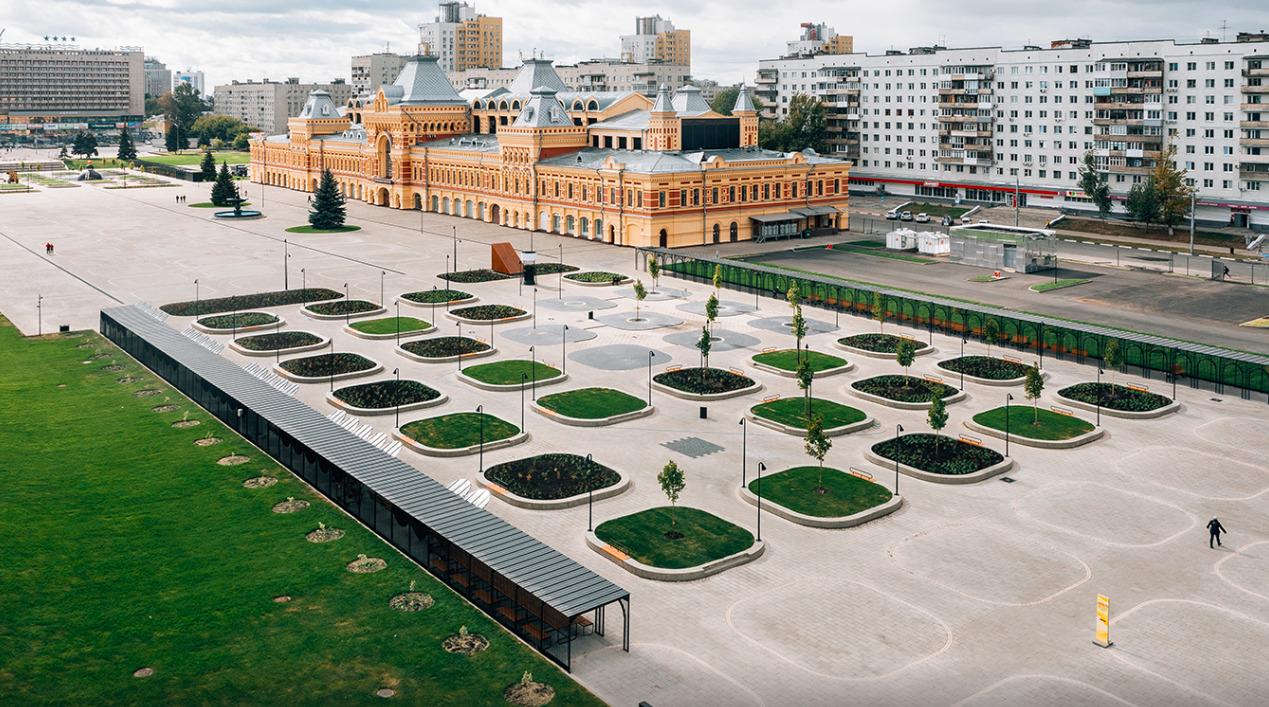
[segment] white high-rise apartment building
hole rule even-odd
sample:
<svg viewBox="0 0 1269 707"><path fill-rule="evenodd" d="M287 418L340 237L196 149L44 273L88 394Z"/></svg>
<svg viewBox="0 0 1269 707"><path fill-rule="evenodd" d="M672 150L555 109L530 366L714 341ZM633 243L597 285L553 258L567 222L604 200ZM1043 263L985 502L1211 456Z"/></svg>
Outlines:
<svg viewBox="0 0 1269 707"><path fill-rule="evenodd" d="M1179 44L1173 40L1094 43L1084 40L1055 41L1049 48L917 48L906 53L826 55L760 61L757 95L764 101L767 117L783 117L795 93L810 94L825 104L831 149L836 155L856 161L850 179L853 189L994 203L1012 203L1016 189L1024 206L1093 208L1078 188L1078 173L1086 152L1092 150L1117 199L1150 173L1154 153L1170 140L1177 148L1176 161L1198 189L1198 220L1269 228L1269 41L1267 36L1240 34L1237 41Z"/></svg>
<svg viewBox="0 0 1269 707"><path fill-rule="evenodd" d="M188 69L183 71L174 72L172 77L173 83L172 88L174 89L182 83L187 83L201 95L205 97L204 72L200 70Z"/></svg>
<svg viewBox="0 0 1269 707"><path fill-rule="evenodd" d="M471 68L482 67L496 69L502 66L502 18L482 15L465 2L446 1L438 4L439 13L431 23L420 24L420 51L437 56L442 71L463 71Z"/></svg>

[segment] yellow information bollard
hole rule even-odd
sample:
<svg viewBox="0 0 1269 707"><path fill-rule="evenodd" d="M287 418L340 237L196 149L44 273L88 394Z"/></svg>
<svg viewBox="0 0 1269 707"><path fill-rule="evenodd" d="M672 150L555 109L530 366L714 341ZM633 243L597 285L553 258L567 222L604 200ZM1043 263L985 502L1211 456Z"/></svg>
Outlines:
<svg viewBox="0 0 1269 707"><path fill-rule="evenodd" d="M1098 594L1097 601L1097 621L1096 636L1094 644L1104 648L1109 648L1112 644L1109 635L1109 598Z"/></svg>

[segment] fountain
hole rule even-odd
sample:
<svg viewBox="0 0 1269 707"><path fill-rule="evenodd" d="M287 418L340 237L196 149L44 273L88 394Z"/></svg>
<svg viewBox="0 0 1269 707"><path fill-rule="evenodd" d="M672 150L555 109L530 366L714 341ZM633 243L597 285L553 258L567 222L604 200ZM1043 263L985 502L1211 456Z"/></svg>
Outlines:
<svg viewBox="0 0 1269 707"><path fill-rule="evenodd" d="M241 207L246 200L237 194L235 189L235 195L227 200L234 210L230 211L218 211L214 213L214 218L225 219L253 219L262 217L262 212L258 210L245 210Z"/></svg>
<svg viewBox="0 0 1269 707"><path fill-rule="evenodd" d="M91 160L86 163L85 169L77 176L77 181L91 181L102 180L103 178L100 173L93 169Z"/></svg>

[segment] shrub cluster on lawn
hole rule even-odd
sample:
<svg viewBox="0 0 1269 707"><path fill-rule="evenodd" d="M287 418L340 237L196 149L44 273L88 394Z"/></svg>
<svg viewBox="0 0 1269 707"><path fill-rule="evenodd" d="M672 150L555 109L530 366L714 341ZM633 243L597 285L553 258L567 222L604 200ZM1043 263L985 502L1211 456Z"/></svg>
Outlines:
<svg viewBox="0 0 1269 707"><path fill-rule="evenodd" d="M565 264L545 262L541 262L534 265L536 275L546 275L577 272L579 268L571 265Z"/></svg>
<svg viewBox="0 0 1269 707"><path fill-rule="evenodd" d="M329 316L355 314L372 311L382 308L378 304L364 300L339 300L339 301L311 304L307 306L308 310L316 314Z"/></svg>
<svg viewBox="0 0 1269 707"><path fill-rule="evenodd" d="M949 475L962 475L976 472L1002 462L1004 457L994 450L962 442L957 439L924 433L902 435L897 439L891 438L873 445L872 451L883 457L926 472Z"/></svg>
<svg viewBox="0 0 1269 707"><path fill-rule="evenodd" d="M906 338L890 334L866 333L842 338L838 340L839 344L877 353L896 353L899 342ZM913 342L915 350L919 351L928 347L925 343L915 340L908 340Z"/></svg>
<svg viewBox="0 0 1269 707"><path fill-rule="evenodd" d="M1099 404L1103 407L1115 410L1131 412L1147 412L1161 408L1173 402L1168 398L1151 392L1134 390L1123 386L1104 383L1087 382L1068 387L1059 391L1060 396L1094 405Z"/></svg>
<svg viewBox="0 0 1269 707"><path fill-rule="evenodd" d="M490 269L474 269L476 270L460 271L446 273L436 276L451 282L468 283L478 283L494 281L513 278L518 276L496 272Z"/></svg>
<svg viewBox="0 0 1269 707"><path fill-rule="evenodd" d="M490 304L484 304L451 310L453 316L472 320L489 321L521 316L528 312L519 308L506 305Z"/></svg>
<svg viewBox="0 0 1269 707"><path fill-rule="evenodd" d="M756 382L749 378L723 369L691 367L659 374L654 377L655 382L692 394L713 394L730 392L755 386Z"/></svg>
<svg viewBox="0 0 1269 707"><path fill-rule="evenodd" d="M975 355L961 357L937 363L939 367L953 372L984 379L995 380L1008 380L1024 378L1031 367L1024 364L999 358Z"/></svg>
<svg viewBox="0 0 1269 707"><path fill-rule="evenodd" d="M617 472L603 465L575 454L549 453L492 466L484 472L488 478L515 494L529 499L542 500L562 499L611 486L619 482L620 477Z"/></svg>
<svg viewBox="0 0 1269 707"><path fill-rule="evenodd" d="M278 322L278 318L273 315L261 312L240 312L235 314L206 317L198 320L197 324L214 329L227 329L266 325Z"/></svg>
<svg viewBox="0 0 1269 707"><path fill-rule="evenodd" d="M852 386L857 390L891 400L912 403L928 402L935 393L944 398L956 393L956 389L944 384L904 375L884 375L853 382Z"/></svg>
<svg viewBox="0 0 1269 707"><path fill-rule="evenodd" d="M565 279L581 282L594 283L609 283L626 279L626 276L618 273L599 271L590 271L569 274L565 275Z"/></svg>
<svg viewBox="0 0 1269 707"><path fill-rule="evenodd" d="M387 380L336 389L333 393L334 397L352 406L365 409L381 409L407 405L433 400L441 396L438 391L418 381L410 380Z"/></svg>
<svg viewBox="0 0 1269 707"><path fill-rule="evenodd" d="M414 302L426 304L436 303L441 304L473 298L472 294L458 290L450 289L437 289L406 293L400 296L403 298Z"/></svg>
<svg viewBox="0 0 1269 707"><path fill-rule="evenodd" d="M491 347L487 344L468 337L446 336L402 343L401 348L417 356L428 358L442 358L486 351Z"/></svg>
<svg viewBox="0 0 1269 707"><path fill-rule="evenodd" d="M275 351L312 345L316 344L322 341L321 337L308 332L298 331L284 331L238 338L235 342L242 348L253 351Z"/></svg>
<svg viewBox="0 0 1269 707"><path fill-rule="evenodd" d="M284 361L279 364L283 369L297 376L312 377L319 377L344 374L371 369L377 364L361 355L350 353L327 353L301 358Z"/></svg>
<svg viewBox="0 0 1269 707"><path fill-rule="evenodd" d="M343 293L323 288L302 289L278 291L165 304L161 307L162 311L175 316L194 316L295 304L330 300L343 297Z"/></svg>

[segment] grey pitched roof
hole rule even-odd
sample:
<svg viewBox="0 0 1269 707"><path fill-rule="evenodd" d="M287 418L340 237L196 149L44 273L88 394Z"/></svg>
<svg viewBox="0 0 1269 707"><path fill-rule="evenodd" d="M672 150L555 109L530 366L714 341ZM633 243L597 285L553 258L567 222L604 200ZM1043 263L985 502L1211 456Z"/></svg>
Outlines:
<svg viewBox="0 0 1269 707"><path fill-rule="evenodd" d="M539 87L532 90L532 97L524 106L514 122L513 127L572 127L574 123L564 107L556 97L556 91L548 87Z"/></svg>
<svg viewBox="0 0 1269 707"><path fill-rule="evenodd" d="M569 90L554 68L550 60L533 58L524 60L524 64L508 88L509 93L520 95L528 95L535 89L541 87L551 88L558 93L563 93Z"/></svg>
<svg viewBox="0 0 1269 707"><path fill-rule="evenodd" d="M742 85L737 95L736 101L732 109L732 113L743 112L756 112L756 107L752 100L747 87Z"/></svg>
<svg viewBox="0 0 1269 707"><path fill-rule="evenodd" d="M675 151L626 150L608 148L585 148L577 151L543 160L539 164L592 170L601 168L606 159L611 156L616 161L623 164L626 171L643 174L699 172L702 164L718 156L730 164L783 159L792 154L757 148L733 148L685 152ZM808 161L818 164L837 163L842 161L808 156ZM634 111L642 114L646 117L647 111Z"/></svg>
<svg viewBox="0 0 1269 707"><path fill-rule="evenodd" d="M702 98L700 89L694 86L687 85L678 89L672 100L672 104L676 112L683 117L694 117L712 111L711 106Z"/></svg>
<svg viewBox="0 0 1269 707"><path fill-rule="evenodd" d="M389 104L412 105L466 105L466 101L459 95L438 65L438 56L419 55L410 58L396 80L392 85L382 87Z"/></svg>
<svg viewBox="0 0 1269 707"><path fill-rule="evenodd" d="M668 87L664 84L660 84L656 101L651 111L654 113L666 113L673 114L676 112L672 103Z"/></svg>
<svg viewBox="0 0 1269 707"><path fill-rule="evenodd" d="M649 124L649 111L640 109L626 112L596 123L591 127L599 127L611 129L632 130L642 131L647 129Z"/></svg>
<svg viewBox="0 0 1269 707"><path fill-rule="evenodd" d="M297 117L308 119L333 119L341 117L338 105L337 107L326 90L315 90L310 92L307 100Z"/></svg>

